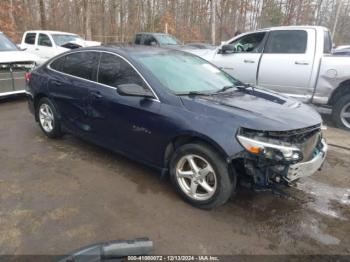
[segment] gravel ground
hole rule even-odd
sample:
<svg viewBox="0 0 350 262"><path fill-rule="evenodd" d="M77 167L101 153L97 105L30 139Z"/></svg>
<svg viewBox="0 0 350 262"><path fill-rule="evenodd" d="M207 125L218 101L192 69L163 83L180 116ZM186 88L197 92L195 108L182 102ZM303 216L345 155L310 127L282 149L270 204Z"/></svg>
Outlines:
<svg viewBox="0 0 350 262"><path fill-rule="evenodd" d="M161 180L156 172L144 166L68 135L59 140L50 140L45 137L28 111L25 100L18 99L0 103L0 254L63 254L82 246L96 242L117 239L127 239L146 236L153 240L156 254L350 254L350 133L329 127L326 132L330 148L323 170L309 178L300 181L297 187L289 190L291 199L278 198L269 192L254 193L240 189L228 204L215 210L205 211L194 208L183 202L174 192L168 180Z"/></svg>

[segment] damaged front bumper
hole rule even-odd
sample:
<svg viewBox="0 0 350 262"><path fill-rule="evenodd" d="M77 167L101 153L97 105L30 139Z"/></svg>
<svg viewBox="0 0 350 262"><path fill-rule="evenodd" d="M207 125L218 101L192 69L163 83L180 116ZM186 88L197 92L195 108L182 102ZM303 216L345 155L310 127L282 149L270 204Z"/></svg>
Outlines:
<svg viewBox="0 0 350 262"><path fill-rule="evenodd" d="M328 147L324 139L323 138L321 142L322 144L322 148L316 152L314 158L309 161L305 162L298 163L290 166L286 177L284 179L288 182L292 182L300 178L309 176L313 174L321 168L325 160L327 154L328 148Z"/></svg>
<svg viewBox="0 0 350 262"><path fill-rule="evenodd" d="M322 135L321 125L316 125L305 129L279 132L266 132L246 130L241 130L237 135L237 139L245 150L238 154L232 162L233 166L240 175L240 181L242 185L247 185L251 188L259 190L270 188L277 184L291 185L295 181L303 177L309 176L313 174L322 167L326 157L328 147Z"/></svg>

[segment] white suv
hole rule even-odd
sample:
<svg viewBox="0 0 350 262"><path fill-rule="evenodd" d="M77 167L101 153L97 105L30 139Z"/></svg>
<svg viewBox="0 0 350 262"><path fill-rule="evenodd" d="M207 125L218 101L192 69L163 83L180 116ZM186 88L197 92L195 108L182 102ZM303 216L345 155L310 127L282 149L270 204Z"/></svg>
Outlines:
<svg viewBox="0 0 350 262"><path fill-rule="evenodd" d="M79 36L80 35L65 32L53 31L48 31L43 30L39 31L28 31L23 34L22 41L20 47L38 56L40 59L39 63L42 63L54 56L73 48L100 45L100 42L90 41L85 40Z"/></svg>

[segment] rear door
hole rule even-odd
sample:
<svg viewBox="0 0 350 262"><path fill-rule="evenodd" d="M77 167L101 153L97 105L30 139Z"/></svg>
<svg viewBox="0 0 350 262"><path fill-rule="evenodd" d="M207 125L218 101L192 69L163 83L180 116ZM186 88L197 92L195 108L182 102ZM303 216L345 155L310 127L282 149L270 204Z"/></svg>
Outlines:
<svg viewBox="0 0 350 262"><path fill-rule="evenodd" d="M299 30L281 30L271 31L269 34L260 63L258 77L258 85L265 87L272 90L302 98L311 93L313 89L310 85L310 82L315 52L316 31L312 29L301 29Z"/></svg>
<svg viewBox="0 0 350 262"><path fill-rule="evenodd" d="M214 60L210 61L237 79L243 82L251 84L256 84L256 79L258 66L262 51L264 43L266 32L258 32L254 33L248 34L236 39L229 43L234 46L234 52L230 53L224 53L220 52L214 56Z"/></svg>
<svg viewBox="0 0 350 262"><path fill-rule="evenodd" d="M99 52L85 51L83 52L75 52L54 60L50 65L51 70L55 71L49 81L50 94L58 108L60 112L65 125L73 132L87 139L91 139L91 130L89 114L89 107L90 91L94 81L96 80L96 76Z"/></svg>
<svg viewBox="0 0 350 262"><path fill-rule="evenodd" d="M36 39L37 33L33 32L27 32L24 37L24 41L21 46L22 48L26 48L27 51L31 53L35 53L36 45L35 47L36 41Z"/></svg>

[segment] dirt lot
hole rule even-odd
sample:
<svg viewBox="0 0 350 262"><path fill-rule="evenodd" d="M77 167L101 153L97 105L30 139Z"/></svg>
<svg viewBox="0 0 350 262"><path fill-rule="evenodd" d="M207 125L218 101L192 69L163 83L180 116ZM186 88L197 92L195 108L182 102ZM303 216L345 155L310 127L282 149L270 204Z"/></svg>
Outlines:
<svg viewBox="0 0 350 262"><path fill-rule="evenodd" d="M323 170L310 178L301 181L298 187L290 190L291 199L281 199L268 192L254 193L240 190L227 205L212 211L204 211L196 209L183 202L175 193L167 180L161 180L156 172L120 156L67 135L62 140L49 140L44 136L27 109L25 99L0 103L0 254L62 254L87 244L114 239L126 239L147 236L154 241L156 254L350 254L350 133L329 127L326 133L330 145L329 154Z"/></svg>

